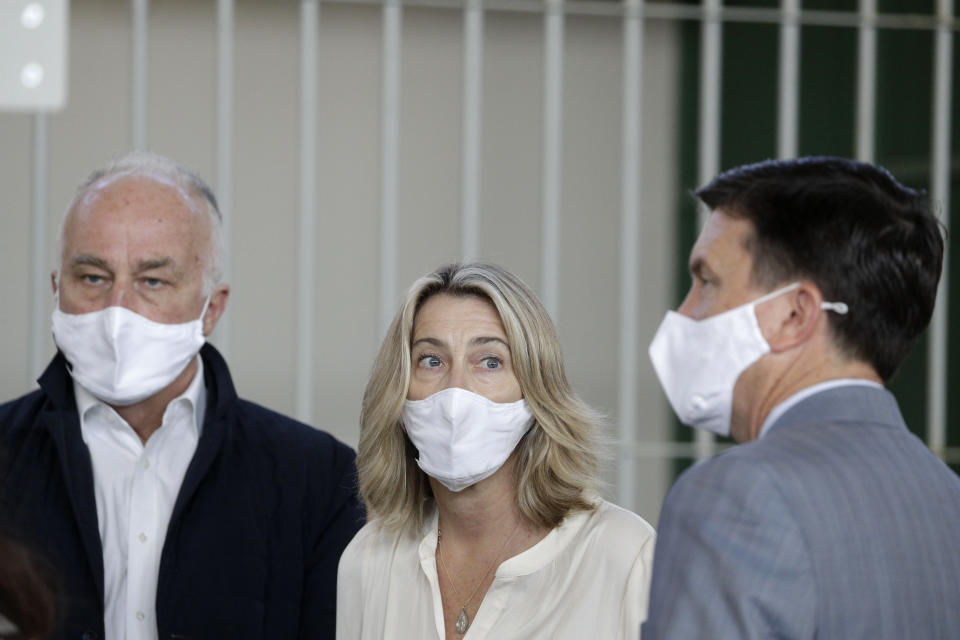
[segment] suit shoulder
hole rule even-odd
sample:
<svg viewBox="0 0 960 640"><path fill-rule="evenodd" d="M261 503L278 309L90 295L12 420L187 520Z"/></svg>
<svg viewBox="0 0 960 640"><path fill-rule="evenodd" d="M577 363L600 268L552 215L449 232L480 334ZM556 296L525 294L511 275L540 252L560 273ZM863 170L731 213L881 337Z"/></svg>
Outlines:
<svg viewBox="0 0 960 640"><path fill-rule="evenodd" d="M703 510L712 511L722 503L732 503L746 504L759 499L766 500L779 493L776 466L764 452L751 442L731 448L712 458L696 463L681 474L670 489L665 500L664 510L673 512L691 510L695 513Z"/></svg>
<svg viewBox="0 0 960 640"><path fill-rule="evenodd" d="M313 454L319 450L328 450L335 453L353 455L353 450L327 432L303 423L295 419L263 406L247 400L239 399L236 404L240 417L239 422L252 436L270 441L277 447L309 448Z"/></svg>
<svg viewBox="0 0 960 640"><path fill-rule="evenodd" d="M0 433L8 434L29 428L33 423L37 415L46 401L46 395L38 389L11 400L0 404Z"/></svg>

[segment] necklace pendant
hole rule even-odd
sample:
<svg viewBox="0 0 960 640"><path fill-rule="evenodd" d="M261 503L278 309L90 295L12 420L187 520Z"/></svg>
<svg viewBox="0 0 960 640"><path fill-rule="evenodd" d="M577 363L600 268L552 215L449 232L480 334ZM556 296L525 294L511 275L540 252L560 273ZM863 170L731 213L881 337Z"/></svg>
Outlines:
<svg viewBox="0 0 960 640"><path fill-rule="evenodd" d="M469 626L469 618L465 606L464 606L458 616L455 623L455 627L456 631L460 634L464 634Z"/></svg>

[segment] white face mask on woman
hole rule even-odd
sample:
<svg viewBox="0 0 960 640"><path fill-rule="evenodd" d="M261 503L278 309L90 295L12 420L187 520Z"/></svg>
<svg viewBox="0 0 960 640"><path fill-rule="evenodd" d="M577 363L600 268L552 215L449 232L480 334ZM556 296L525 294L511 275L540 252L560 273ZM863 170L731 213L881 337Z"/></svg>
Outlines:
<svg viewBox="0 0 960 640"><path fill-rule="evenodd" d="M418 465L426 474L434 478L453 492L458 492L494 474L505 462L523 436L532 426L533 416L525 400L508 403L497 403L479 395L458 387L450 387L421 400L407 400L403 412L403 423L408 436L419 452Z"/></svg>
<svg viewBox="0 0 960 640"><path fill-rule="evenodd" d="M701 320L695 320L673 311L668 311L649 347L649 356L663 388L680 421L689 426L706 429L723 436L729 436L734 386L742 372L771 350L760 329L755 311L757 305L789 292L801 285L797 282L774 291L755 300ZM843 314L847 313L847 304L840 302L822 302L821 308Z"/></svg>
<svg viewBox="0 0 960 640"><path fill-rule="evenodd" d="M202 320L210 301L208 296L199 318L185 323L169 324L154 322L124 307L113 306L85 314L67 314L60 310L58 296L52 316L53 339L70 365L70 372L75 381L101 401L114 406L128 406L149 398L169 385L181 374L205 342Z"/></svg>

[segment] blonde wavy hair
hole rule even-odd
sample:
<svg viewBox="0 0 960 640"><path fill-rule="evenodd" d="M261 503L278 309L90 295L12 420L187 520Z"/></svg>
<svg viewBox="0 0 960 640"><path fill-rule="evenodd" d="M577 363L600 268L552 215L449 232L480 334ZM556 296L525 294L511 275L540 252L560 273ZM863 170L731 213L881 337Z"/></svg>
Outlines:
<svg viewBox="0 0 960 640"><path fill-rule="evenodd" d="M411 373L411 339L417 312L428 298L435 295L478 296L491 302L498 311L509 341L514 370L523 394L535 418L534 425L517 446L516 497L520 513L533 524L554 528L572 511L593 509L596 503L590 498L598 482L599 416L577 396L566 379L557 332L547 312L535 295L518 277L495 265L485 263L449 264L415 281L391 324L375 362L363 396L357 461L360 492L371 518L379 520L389 531L419 533L434 501L427 477L416 464L417 452L406 435L401 419Z"/></svg>

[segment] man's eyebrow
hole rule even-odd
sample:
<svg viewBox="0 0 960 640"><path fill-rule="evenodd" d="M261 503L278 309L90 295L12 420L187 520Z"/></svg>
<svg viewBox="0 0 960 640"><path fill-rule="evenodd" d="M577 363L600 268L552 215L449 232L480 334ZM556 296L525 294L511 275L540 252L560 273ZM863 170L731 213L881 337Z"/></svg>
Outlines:
<svg viewBox="0 0 960 640"><path fill-rule="evenodd" d="M165 267L173 265L173 261L172 258L166 257L167 258L149 259L139 261L137 265L137 271L142 272Z"/></svg>
<svg viewBox="0 0 960 640"><path fill-rule="evenodd" d="M72 258L70 262L70 266L78 266L83 265L97 267L107 271L112 271L109 266L106 260L87 254L81 254Z"/></svg>

